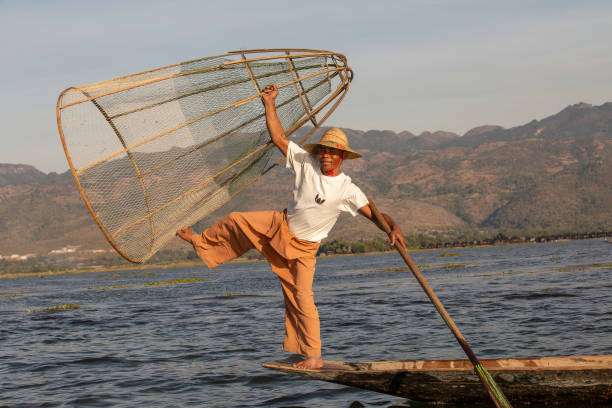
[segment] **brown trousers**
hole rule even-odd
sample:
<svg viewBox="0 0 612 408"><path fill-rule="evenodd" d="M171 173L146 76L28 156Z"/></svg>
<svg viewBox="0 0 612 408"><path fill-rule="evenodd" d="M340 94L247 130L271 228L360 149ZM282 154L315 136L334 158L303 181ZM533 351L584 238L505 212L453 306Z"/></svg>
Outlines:
<svg viewBox="0 0 612 408"><path fill-rule="evenodd" d="M283 350L311 357L321 356L320 325L312 289L316 260L315 256L320 244L299 239L289 230L284 212L267 211L263 212L231 213L219 221L201 234L193 236L193 245L196 252L209 268L213 268L227 261L235 258L254 248L266 257L274 273L279 277L285 301L285 323L286 329Z"/></svg>

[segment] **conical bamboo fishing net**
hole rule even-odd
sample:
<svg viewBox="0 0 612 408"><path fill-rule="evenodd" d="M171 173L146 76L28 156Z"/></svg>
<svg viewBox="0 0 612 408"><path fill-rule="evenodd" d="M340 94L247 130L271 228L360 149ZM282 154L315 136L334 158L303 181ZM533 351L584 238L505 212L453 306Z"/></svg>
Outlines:
<svg viewBox="0 0 612 408"><path fill-rule="evenodd" d="M255 181L275 164L272 157L275 152L267 131L260 91L269 84L278 85L277 111L287 137L309 120L314 127L301 143L325 121L344 97L352 79L352 73L343 55L325 51L288 49L239 51L177 64L89 85L68 88L59 95L57 106L58 128L67 159L80 193L96 222L111 245L126 259L139 263L144 262L174 237L177 229L191 225L212 212Z"/></svg>

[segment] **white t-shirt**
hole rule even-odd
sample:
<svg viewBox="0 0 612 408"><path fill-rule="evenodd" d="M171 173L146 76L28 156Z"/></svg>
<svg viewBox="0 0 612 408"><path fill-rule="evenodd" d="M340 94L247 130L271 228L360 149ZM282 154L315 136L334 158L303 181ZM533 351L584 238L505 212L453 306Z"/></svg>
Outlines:
<svg viewBox="0 0 612 408"><path fill-rule="evenodd" d="M358 209L368 204L368 200L364 193L343 173L337 176L327 176L322 174L318 159L290 140L287 152L286 167L292 169L296 175L292 201L287 210L287 220L291 232L301 239L315 242L319 242L325 238L334 225L342 211L348 212L354 216L358 213Z"/></svg>

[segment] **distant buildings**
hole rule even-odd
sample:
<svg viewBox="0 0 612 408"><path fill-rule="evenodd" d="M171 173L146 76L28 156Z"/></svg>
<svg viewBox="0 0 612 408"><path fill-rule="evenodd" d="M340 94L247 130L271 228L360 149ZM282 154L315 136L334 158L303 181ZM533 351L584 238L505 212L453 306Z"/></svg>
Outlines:
<svg viewBox="0 0 612 408"><path fill-rule="evenodd" d="M47 255L59 255L72 254L78 251L79 253L84 254L99 254L108 252L108 250L102 249L80 250L79 249L80 246L67 246L60 249L50 251Z"/></svg>
<svg viewBox="0 0 612 408"><path fill-rule="evenodd" d="M15 261L24 261L36 257L36 254L27 254L23 255L17 254L14 254L10 255L5 255L7 256L0 255L0 260Z"/></svg>
<svg viewBox="0 0 612 408"><path fill-rule="evenodd" d="M59 249L53 250L48 253L48 255L52 255L67 254L76 252L76 251L78 248L78 246L69 246Z"/></svg>
<svg viewBox="0 0 612 408"><path fill-rule="evenodd" d="M81 253L94 254L99 254L108 252L108 250L103 249L99 249L85 250L79 251L79 246L67 246L60 249L50 250L46 256L65 255L75 254L77 251ZM11 261L25 261L36 257L37 259L38 255L33 253L32 253L22 255L20 254L0 255L0 260Z"/></svg>

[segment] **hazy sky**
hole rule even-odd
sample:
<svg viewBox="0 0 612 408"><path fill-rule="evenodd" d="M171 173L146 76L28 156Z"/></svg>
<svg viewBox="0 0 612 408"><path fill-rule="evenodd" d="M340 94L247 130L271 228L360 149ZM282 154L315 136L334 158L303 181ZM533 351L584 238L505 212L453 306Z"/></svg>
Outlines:
<svg viewBox="0 0 612 408"><path fill-rule="evenodd" d="M581 102L597 105L612 100L612 1L463 1L457 0L407 1L302 1L132 1L62 1L0 0L0 20L2 97L0 101L0 163L29 163L46 172L69 169L60 145L54 110L59 93L69 86L87 84L182 61L241 49L281 47L327 49L345 54L356 75L347 97L326 124L363 130L374 129L407 130L417 134L423 131L446 130L462 134L474 127L489 124L511 127L554 114L568 105Z"/></svg>

